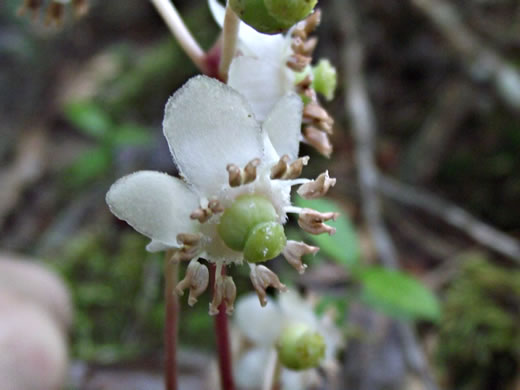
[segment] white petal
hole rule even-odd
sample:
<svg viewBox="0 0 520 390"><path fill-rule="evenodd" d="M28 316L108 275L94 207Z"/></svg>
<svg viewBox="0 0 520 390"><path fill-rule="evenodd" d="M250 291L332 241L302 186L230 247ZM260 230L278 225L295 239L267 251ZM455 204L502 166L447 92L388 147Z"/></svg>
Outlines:
<svg viewBox="0 0 520 390"><path fill-rule="evenodd" d="M273 108L276 102L286 94L294 89L293 83L294 79L293 73L287 69L284 63L275 64L262 60L248 56L240 56L233 60L230 67L228 81L228 85L235 89L243 95L251 105L256 116L259 121L263 121L268 115Z"/></svg>
<svg viewBox="0 0 520 390"><path fill-rule="evenodd" d="M269 349L259 348L253 348L253 349L246 351L238 360L234 366L234 377L238 386L242 389L261 389L264 380L265 368L267 361L271 352Z"/></svg>
<svg viewBox="0 0 520 390"><path fill-rule="evenodd" d="M230 162L243 168L249 161L263 156L262 131L249 105L243 96L219 81L203 76L198 76L191 79L170 98L166 106L163 127L173 157L183 175L202 195L212 196L229 182L226 167Z"/></svg>
<svg viewBox="0 0 520 390"><path fill-rule="evenodd" d="M239 49L243 54L266 60L275 63L285 63L288 53L289 42L284 35L280 34L272 35L260 33L245 23L240 21L239 34ZM216 0L208 0L208 5L213 16L217 24L221 27L223 26L225 14L225 8Z"/></svg>
<svg viewBox="0 0 520 390"><path fill-rule="evenodd" d="M190 213L198 207L198 200L194 193L189 189L183 181L163 173L152 171L140 171L121 178L112 185L106 196L106 201L114 215L130 224L135 230L148 237L152 238L150 245L150 250L157 250L166 247L179 247L176 237L179 233L186 233L195 232L197 228L197 223L190 219Z"/></svg>
<svg viewBox="0 0 520 390"><path fill-rule="evenodd" d="M281 332L282 324L282 315L279 307L276 302L269 300L265 307L261 307L258 298L256 294L248 294L238 300L235 306L235 321L237 326L244 336L258 345L268 346L273 345Z"/></svg>
<svg viewBox="0 0 520 390"><path fill-rule="evenodd" d="M292 159L296 159L298 155L301 127L303 104L302 99L296 94L291 92L280 99L274 107L263 124L263 129L269 136L270 140L279 156L287 154Z"/></svg>
<svg viewBox="0 0 520 390"><path fill-rule="evenodd" d="M282 311L284 320L284 327L292 323L304 323L313 329L318 330L318 319L313 310L310 303L301 298L296 292L290 291L286 293L280 294L278 298L278 302Z"/></svg>

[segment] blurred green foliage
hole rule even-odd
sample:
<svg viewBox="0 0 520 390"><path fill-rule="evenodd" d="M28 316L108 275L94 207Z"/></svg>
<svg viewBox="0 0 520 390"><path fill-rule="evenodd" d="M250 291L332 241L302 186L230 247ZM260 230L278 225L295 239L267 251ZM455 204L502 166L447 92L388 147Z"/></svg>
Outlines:
<svg viewBox="0 0 520 390"><path fill-rule="evenodd" d="M513 382L517 377L520 367L520 271L501 267L495 265L479 253L470 253L459 259L463 264L462 270L446 292L443 318L441 322L437 350L437 359L451 380L454 388L476 390L499 389L513 389Z"/></svg>

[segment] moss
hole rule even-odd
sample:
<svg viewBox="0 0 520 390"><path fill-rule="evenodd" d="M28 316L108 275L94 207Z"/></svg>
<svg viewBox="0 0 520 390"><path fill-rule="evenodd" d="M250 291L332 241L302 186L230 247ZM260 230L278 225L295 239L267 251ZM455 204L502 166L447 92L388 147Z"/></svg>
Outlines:
<svg viewBox="0 0 520 390"><path fill-rule="evenodd" d="M520 366L520 304L520 271L498 267L479 254L471 254L463 258L464 266L459 276L447 291L444 309L444 317L440 326L439 344L437 350L437 358L455 388L473 390L495 388L506 389L511 385Z"/></svg>

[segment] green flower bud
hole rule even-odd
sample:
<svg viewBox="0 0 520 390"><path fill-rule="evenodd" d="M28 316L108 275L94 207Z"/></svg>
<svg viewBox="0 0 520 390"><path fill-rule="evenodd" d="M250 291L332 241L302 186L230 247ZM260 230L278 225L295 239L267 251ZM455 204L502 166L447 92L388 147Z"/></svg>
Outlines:
<svg viewBox="0 0 520 390"><path fill-rule="evenodd" d="M274 34L282 32L286 30L307 16L313 9L318 0L230 0L229 5L236 14L246 23L258 31L267 34Z"/></svg>
<svg viewBox="0 0 520 390"><path fill-rule="evenodd" d="M283 366L293 370L302 370L317 367L325 356L325 350L326 346L323 338L318 332L312 331L306 324L300 323L290 325L283 330L278 341L277 347L279 360Z"/></svg>
<svg viewBox="0 0 520 390"><path fill-rule="evenodd" d="M254 195L243 195L235 200L230 208L225 210L221 217L217 230L219 235L227 246L232 249L238 251L243 251L246 261L253 262L262 262L273 258L280 254L285 246L286 240L283 227L278 222L278 216L271 202L262 196Z"/></svg>
<svg viewBox="0 0 520 390"><path fill-rule="evenodd" d="M318 65L313 67L313 80L312 85L315 90L320 93L329 101L333 99L336 87L337 81L337 76L335 67L331 65L330 61L326 59L323 59L319 61Z"/></svg>

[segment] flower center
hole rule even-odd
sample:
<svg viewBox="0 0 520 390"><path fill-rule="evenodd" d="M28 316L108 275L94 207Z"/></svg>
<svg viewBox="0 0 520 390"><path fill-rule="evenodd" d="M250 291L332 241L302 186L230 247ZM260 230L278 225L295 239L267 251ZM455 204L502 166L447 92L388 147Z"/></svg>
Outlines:
<svg viewBox="0 0 520 390"><path fill-rule="evenodd" d="M217 230L220 237L226 245L233 250L243 252L246 261L255 263L269 260L280 254L286 245L286 239L283 227L278 221L279 219L274 207L270 201L264 197L257 195L243 195L235 199L231 206L225 210L221 217Z"/></svg>

